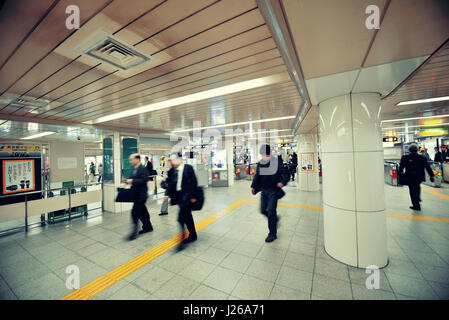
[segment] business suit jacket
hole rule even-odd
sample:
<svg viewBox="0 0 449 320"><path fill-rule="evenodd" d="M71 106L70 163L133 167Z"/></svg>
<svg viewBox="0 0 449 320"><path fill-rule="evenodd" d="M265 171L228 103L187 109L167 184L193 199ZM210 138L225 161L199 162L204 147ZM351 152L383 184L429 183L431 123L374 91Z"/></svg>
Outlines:
<svg viewBox="0 0 449 320"><path fill-rule="evenodd" d="M409 180L413 182L418 183L425 181L425 169L432 178L434 174L426 158L422 155L415 153L412 153L402 156L400 163L399 172L401 174L405 168L405 175Z"/></svg>
<svg viewBox="0 0 449 320"><path fill-rule="evenodd" d="M277 183L281 182L285 187L290 179L290 174L281 161L278 160L278 167L276 171L273 175L268 175L265 177L269 180L270 188L277 189ZM262 187L261 182L260 167L269 167L268 163L266 164L262 164L259 162L256 169L251 186L251 188L255 189L256 193L260 191ZM269 160L273 162L273 159Z"/></svg>
<svg viewBox="0 0 449 320"><path fill-rule="evenodd" d="M136 168L134 169L130 179L132 179L131 189L135 192L136 196L136 202L144 202L147 200L148 194L147 179L148 181L148 172L146 168L142 165L141 164Z"/></svg>
<svg viewBox="0 0 449 320"><path fill-rule="evenodd" d="M194 170L192 166L188 164L184 164L183 176L182 177L181 189L182 199L179 199L176 188L177 188L177 179L176 170L173 166L168 172L167 183L168 183L167 194L170 197L172 205L177 204L181 202L186 202L191 200L192 196L196 191L198 185L196 176Z"/></svg>

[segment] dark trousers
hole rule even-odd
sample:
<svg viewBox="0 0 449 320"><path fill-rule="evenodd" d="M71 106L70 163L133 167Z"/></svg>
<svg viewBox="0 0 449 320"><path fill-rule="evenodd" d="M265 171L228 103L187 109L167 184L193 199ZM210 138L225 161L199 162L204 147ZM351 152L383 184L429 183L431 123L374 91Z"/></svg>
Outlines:
<svg viewBox="0 0 449 320"><path fill-rule="evenodd" d="M270 235L277 236L277 203L278 201L275 189L262 189L261 194L261 213L265 215L268 219L268 226Z"/></svg>
<svg viewBox="0 0 449 320"><path fill-rule="evenodd" d="M182 194L179 192L177 192L177 199L179 199L179 204L178 221L180 224L182 230L184 230L186 226L190 234L190 236L196 237L196 232L195 225L189 200L187 196Z"/></svg>
<svg viewBox="0 0 449 320"><path fill-rule="evenodd" d="M420 195L421 193L420 182L413 182L408 185L411 199L413 207L418 208L420 208Z"/></svg>
<svg viewBox="0 0 449 320"><path fill-rule="evenodd" d="M134 202L133 207L131 212L132 220L134 224L134 228L136 232L138 228L138 223L139 219L142 222L143 226L143 230L148 230L152 228L152 226L150 220L150 216L144 201L140 201L138 202Z"/></svg>

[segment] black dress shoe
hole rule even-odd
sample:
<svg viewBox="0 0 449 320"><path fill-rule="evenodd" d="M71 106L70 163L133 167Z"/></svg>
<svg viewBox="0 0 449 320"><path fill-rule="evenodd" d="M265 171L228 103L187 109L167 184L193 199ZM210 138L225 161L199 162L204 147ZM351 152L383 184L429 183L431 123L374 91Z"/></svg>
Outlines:
<svg viewBox="0 0 449 320"><path fill-rule="evenodd" d="M196 235L194 236L189 235L187 238L182 241L182 244L185 244L196 241L197 240L197 236Z"/></svg>
<svg viewBox="0 0 449 320"><path fill-rule="evenodd" d="M416 207L410 206L410 209L417 211L421 211L421 209L419 206L418 208Z"/></svg>
<svg viewBox="0 0 449 320"><path fill-rule="evenodd" d="M139 234L143 234L148 232L152 232L153 230L152 226L151 228L147 229L143 229L139 231Z"/></svg>
<svg viewBox="0 0 449 320"><path fill-rule="evenodd" d="M159 215L159 216L168 215L168 212L163 213L162 211Z"/></svg>
<svg viewBox="0 0 449 320"><path fill-rule="evenodd" d="M129 235L126 239L129 241L135 240L138 236L136 233L133 233Z"/></svg>
<svg viewBox="0 0 449 320"><path fill-rule="evenodd" d="M273 240L277 239L277 237L270 234L269 234L265 240L265 242L269 243L275 241Z"/></svg>

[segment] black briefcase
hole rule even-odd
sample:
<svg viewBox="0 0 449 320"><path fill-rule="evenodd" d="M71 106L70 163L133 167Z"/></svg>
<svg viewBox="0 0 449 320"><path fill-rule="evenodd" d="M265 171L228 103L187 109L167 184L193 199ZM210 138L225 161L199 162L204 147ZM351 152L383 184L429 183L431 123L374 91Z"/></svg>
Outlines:
<svg viewBox="0 0 449 320"><path fill-rule="evenodd" d="M192 193L192 198L198 200L194 203L191 203L191 207L192 211L198 211L202 209L204 202L204 192L202 187L197 187L197 188L193 194Z"/></svg>
<svg viewBox="0 0 449 320"><path fill-rule="evenodd" d="M118 192L115 202L135 202L136 195L135 191L132 190L127 188L117 188Z"/></svg>

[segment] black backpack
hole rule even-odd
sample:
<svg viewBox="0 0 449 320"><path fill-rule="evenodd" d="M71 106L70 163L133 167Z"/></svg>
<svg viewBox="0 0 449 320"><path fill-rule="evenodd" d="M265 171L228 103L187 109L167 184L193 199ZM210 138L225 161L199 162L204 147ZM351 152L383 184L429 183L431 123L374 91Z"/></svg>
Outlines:
<svg viewBox="0 0 449 320"><path fill-rule="evenodd" d="M399 176L398 183L402 185L408 185L416 180L417 175L416 166L416 159L415 159L409 155L408 155L405 161L405 173L401 172L400 171Z"/></svg>

